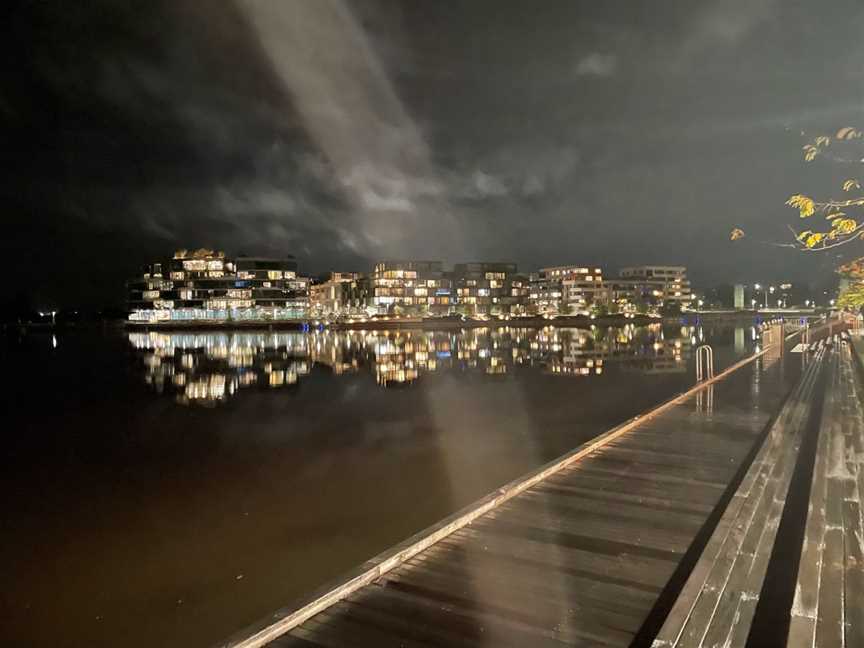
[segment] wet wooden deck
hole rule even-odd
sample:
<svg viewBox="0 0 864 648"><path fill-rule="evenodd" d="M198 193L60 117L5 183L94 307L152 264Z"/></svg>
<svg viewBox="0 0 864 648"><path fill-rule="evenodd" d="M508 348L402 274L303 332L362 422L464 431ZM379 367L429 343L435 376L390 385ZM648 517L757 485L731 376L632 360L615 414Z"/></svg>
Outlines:
<svg viewBox="0 0 864 648"><path fill-rule="evenodd" d="M316 607L317 613L269 644L275 648L310 646L629 646L684 560L706 541L764 437L763 433L797 376L774 357L764 356L702 391L667 407L663 413L639 425L504 502L489 507L469 525L441 534L427 548L345 597L334 597ZM253 642L233 642L227 645L259 645L274 635L261 632ZM274 624L287 616L276 613Z"/></svg>
<svg viewBox="0 0 864 648"><path fill-rule="evenodd" d="M861 496L864 492L864 417L861 384L851 346L842 345L832 353L830 383L826 395L815 458L808 511L788 640L789 647L833 648L864 646L864 525ZM863 339L855 341L859 353L864 351Z"/></svg>
<svg viewBox="0 0 864 648"><path fill-rule="evenodd" d="M813 402L819 395L818 380L827 350L820 343L810 358L801 380L772 427L719 521L653 643L653 648L686 648L707 646L744 647L747 643L759 599L763 592L765 579L790 487L808 426Z"/></svg>

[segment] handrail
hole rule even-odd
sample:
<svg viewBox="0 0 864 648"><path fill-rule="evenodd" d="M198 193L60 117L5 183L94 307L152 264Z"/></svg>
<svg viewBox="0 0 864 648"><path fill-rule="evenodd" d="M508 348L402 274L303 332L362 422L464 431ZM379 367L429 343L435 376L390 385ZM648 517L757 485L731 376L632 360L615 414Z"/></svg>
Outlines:
<svg viewBox="0 0 864 648"><path fill-rule="evenodd" d="M702 382L705 378L710 379L714 377L713 348L709 345L705 344L696 349L696 382Z"/></svg>

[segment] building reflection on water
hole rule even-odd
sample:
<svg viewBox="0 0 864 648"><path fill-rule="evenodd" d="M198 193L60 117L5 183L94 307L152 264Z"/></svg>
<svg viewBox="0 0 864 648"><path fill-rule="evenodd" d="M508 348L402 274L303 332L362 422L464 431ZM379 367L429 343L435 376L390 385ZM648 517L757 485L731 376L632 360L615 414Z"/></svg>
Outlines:
<svg viewBox="0 0 864 648"><path fill-rule="evenodd" d="M326 366L335 374L369 372L385 387L410 385L424 374L446 370L478 373L495 376L530 366L552 376L573 377L599 376L612 362L624 370L648 373L684 373L687 360L704 335L693 327L668 328L656 325L643 327L577 329L548 327L536 330L505 327L447 331L406 330L400 331L220 332L197 333L129 332L129 341L142 360L145 382L159 393L172 394L180 404L215 404L235 396L240 390L289 388L308 375L314 365Z"/></svg>

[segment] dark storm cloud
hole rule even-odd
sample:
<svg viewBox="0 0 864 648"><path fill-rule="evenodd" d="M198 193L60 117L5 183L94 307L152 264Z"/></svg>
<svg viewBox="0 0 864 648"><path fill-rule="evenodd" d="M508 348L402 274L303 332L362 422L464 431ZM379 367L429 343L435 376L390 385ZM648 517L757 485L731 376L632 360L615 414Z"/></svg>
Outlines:
<svg viewBox="0 0 864 648"><path fill-rule="evenodd" d="M727 2L429 2L312 0L209 3L181 0L128 4L103 0L84 4L20 2L13 11L4 60L9 83L0 98L0 115L9 127L13 167L2 183L9 221L2 251L18 269L28 257L41 270L29 271L41 298L58 301L122 294L122 278L148 259L181 247L204 245L261 254L296 253L306 271L361 268L380 255L515 259L524 266L582 261L610 266L642 262L681 262L703 281L793 275L831 263L799 259L771 246L729 245L726 235L733 225L745 227L749 241L783 237L784 199L793 192L822 189L829 176L800 164L798 131L861 123L860 32L864 7L849 0L829 4L772 0L731 0Z"/></svg>

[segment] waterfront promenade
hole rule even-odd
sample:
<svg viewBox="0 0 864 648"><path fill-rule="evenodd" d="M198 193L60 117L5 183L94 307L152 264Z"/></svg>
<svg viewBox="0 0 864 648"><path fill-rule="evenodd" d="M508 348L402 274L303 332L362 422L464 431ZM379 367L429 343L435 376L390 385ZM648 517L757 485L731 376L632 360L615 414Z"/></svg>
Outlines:
<svg viewBox="0 0 864 648"><path fill-rule="evenodd" d="M312 646L745 646L782 645L799 646L855 646L861 635L862 583L860 493L862 489L860 379L853 367L850 346L814 343L806 354L782 354L778 344L700 388L667 403L640 420L628 422L382 554L299 605L281 611L222 645L291 647Z"/></svg>

